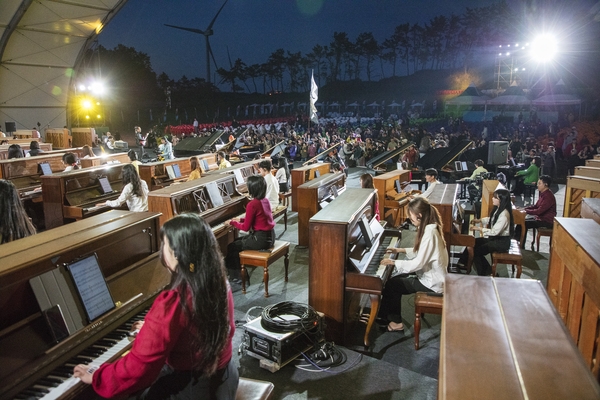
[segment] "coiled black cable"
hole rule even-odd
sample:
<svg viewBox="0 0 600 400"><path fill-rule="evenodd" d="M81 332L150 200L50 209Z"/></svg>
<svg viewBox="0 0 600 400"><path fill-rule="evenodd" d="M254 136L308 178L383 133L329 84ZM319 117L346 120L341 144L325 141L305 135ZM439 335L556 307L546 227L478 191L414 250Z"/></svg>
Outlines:
<svg viewBox="0 0 600 400"><path fill-rule="evenodd" d="M268 331L278 333L282 333L296 331L309 331L313 329L317 329L319 325L319 315L310 305L289 301L285 301L268 306L263 309L261 316L261 326ZM292 315L298 317L297 319L286 319L281 317L284 315Z"/></svg>

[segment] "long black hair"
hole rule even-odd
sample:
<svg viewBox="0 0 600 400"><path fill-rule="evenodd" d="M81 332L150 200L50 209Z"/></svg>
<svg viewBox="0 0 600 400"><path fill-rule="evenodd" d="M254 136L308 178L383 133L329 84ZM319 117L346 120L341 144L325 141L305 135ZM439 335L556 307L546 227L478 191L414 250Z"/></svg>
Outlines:
<svg viewBox="0 0 600 400"><path fill-rule="evenodd" d="M20 200L18 192L13 183L7 180L0 179L0 244L6 243L32 235L36 233L36 229L31 222Z"/></svg>
<svg viewBox="0 0 600 400"><path fill-rule="evenodd" d="M211 375L216 371L221 353L226 345L230 331L230 326L228 304L228 286L226 272L223 262L223 258L216 239L209 225L199 215L190 213L177 216L166 222L161 229L160 234L161 240L167 239L177 261L176 271L172 276L170 288L178 291L181 305L188 316L198 336L189 351L193 354L200 354L201 358L195 369L207 376Z"/></svg>
<svg viewBox="0 0 600 400"><path fill-rule="evenodd" d="M497 189L494 193L494 197L498 198L500 202L498 207L494 207L492 211L492 217L490 220L490 227L494 225L497 221L500 215L504 210L508 211L510 220L510 232L511 238L514 233L514 220L512 212L512 206L511 195L509 191L505 189Z"/></svg>
<svg viewBox="0 0 600 400"><path fill-rule="evenodd" d="M430 224L436 224L441 238L445 246L445 241L443 231L443 223L438 210L429 202L427 198L421 197L417 197L409 202L408 207L409 212L411 212L419 218L420 218L420 222L415 240L414 251L419 251L421 240L425 231L426 226Z"/></svg>
<svg viewBox="0 0 600 400"><path fill-rule="evenodd" d="M129 183L133 184L132 185L132 193L139 197L143 197L143 193L139 176L133 164L125 164L122 171L123 181L123 187Z"/></svg>

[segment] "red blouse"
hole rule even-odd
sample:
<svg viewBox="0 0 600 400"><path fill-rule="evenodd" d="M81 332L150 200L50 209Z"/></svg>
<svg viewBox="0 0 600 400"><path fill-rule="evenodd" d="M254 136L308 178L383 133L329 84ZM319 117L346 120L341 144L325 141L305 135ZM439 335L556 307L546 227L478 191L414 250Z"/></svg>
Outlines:
<svg viewBox="0 0 600 400"><path fill-rule="evenodd" d="M180 305L179 296L177 290L168 290L162 292L156 299L145 318L145 323L136 338L130 352L116 362L109 364L103 364L93 375L92 387L100 396L108 398L123 394L129 395L148 387L155 381L165 363L169 365L176 370L190 370L202 356L201 354L191 354L190 349L194 336L187 317ZM232 338L235 332L234 309L232 293L228 285L228 311L230 327L229 338L220 357L218 368L224 368L232 357Z"/></svg>
<svg viewBox="0 0 600 400"><path fill-rule="evenodd" d="M247 204L245 218L242 218L240 222L235 221L231 221L231 225L238 229L246 232L252 229L255 231L271 231L275 226L269 201L266 197L260 200L254 199Z"/></svg>

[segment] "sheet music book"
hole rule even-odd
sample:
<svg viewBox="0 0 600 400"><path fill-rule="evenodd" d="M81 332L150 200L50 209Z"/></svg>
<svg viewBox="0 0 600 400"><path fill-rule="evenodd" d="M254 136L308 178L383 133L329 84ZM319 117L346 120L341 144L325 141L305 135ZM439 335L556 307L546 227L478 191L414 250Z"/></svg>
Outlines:
<svg viewBox="0 0 600 400"><path fill-rule="evenodd" d="M181 173L180 168L178 164L174 164L173 163L172 168L174 172L175 178L179 178L181 177Z"/></svg>
<svg viewBox="0 0 600 400"><path fill-rule="evenodd" d="M49 163L48 162L44 162L38 164L41 170L43 175L47 176L48 175L52 175L52 171Z"/></svg>
<svg viewBox="0 0 600 400"><path fill-rule="evenodd" d="M401 184L399 179L397 179L395 180L396 192L401 194L402 190Z"/></svg>
<svg viewBox="0 0 600 400"><path fill-rule="evenodd" d="M233 171L235 176L236 182L239 186L240 185L245 183L241 170L241 169L236 169Z"/></svg>
<svg viewBox="0 0 600 400"><path fill-rule="evenodd" d="M104 194L108 194L113 192L113 190L107 177L100 177L98 179L102 193Z"/></svg>
<svg viewBox="0 0 600 400"><path fill-rule="evenodd" d="M166 164L165 169L169 178L170 179L172 180L176 178L175 173L172 165L167 165Z"/></svg>
<svg viewBox="0 0 600 400"><path fill-rule="evenodd" d="M213 206L213 207L217 207L223 204L224 204L224 202L216 182L211 182L206 184L206 188L211 202Z"/></svg>
<svg viewBox="0 0 600 400"><path fill-rule="evenodd" d="M96 253L76 261L68 265L67 268L70 273L82 303L88 319L90 323L116 307L97 260Z"/></svg>

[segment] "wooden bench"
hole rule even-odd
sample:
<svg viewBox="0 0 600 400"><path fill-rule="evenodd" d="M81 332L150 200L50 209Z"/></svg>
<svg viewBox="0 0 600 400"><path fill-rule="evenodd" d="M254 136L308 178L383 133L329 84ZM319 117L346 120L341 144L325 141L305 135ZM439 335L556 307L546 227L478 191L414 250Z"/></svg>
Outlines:
<svg viewBox="0 0 600 400"><path fill-rule="evenodd" d="M267 381L263 381L240 377L239 382L238 388L236 394L235 400L267 400L272 397L272 393L274 389L274 384Z"/></svg>
<svg viewBox="0 0 600 400"><path fill-rule="evenodd" d="M522 271L522 256L520 246L518 240L512 239L509 251L505 253L495 252L492 253L492 276L496 277L496 268L498 263L504 264L508 264L512 265L512 271L514 274L515 264L517 267L517 271L516 278L520 278Z"/></svg>
<svg viewBox="0 0 600 400"><path fill-rule="evenodd" d="M264 272L263 277L265 289L265 297L269 297L268 288L269 274L268 270L269 266L283 256L285 257L284 261L285 271L285 282L288 282L289 250L290 242L282 241L275 241L274 246L267 250L262 251L256 250L244 250L239 253L241 268L242 292L246 295L246 282L248 279L248 274L245 266L255 267L253 268L260 267L264 268Z"/></svg>
<svg viewBox="0 0 600 400"><path fill-rule="evenodd" d="M549 228L539 227L540 228L533 229L533 233L534 237L532 241L531 249L533 250L534 246L534 240L536 244L536 251L539 252L540 240L541 236L546 236L550 238L550 245L552 240L553 228ZM537 238L536 236L537 233Z"/></svg>
<svg viewBox="0 0 600 400"><path fill-rule="evenodd" d="M417 292L415 295L415 320L414 324L415 350L419 350L419 338L421 323L421 319L424 313L436 314L441 315L443 308L443 296L442 294L427 292Z"/></svg>
<svg viewBox="0 0 600 400"><path fill-rule="evenodd" d="M285 193L279 193L279 198L281 202L282 205L287 207L289 204L289 200L291 197L293 192L289 191Z"/></svg>

